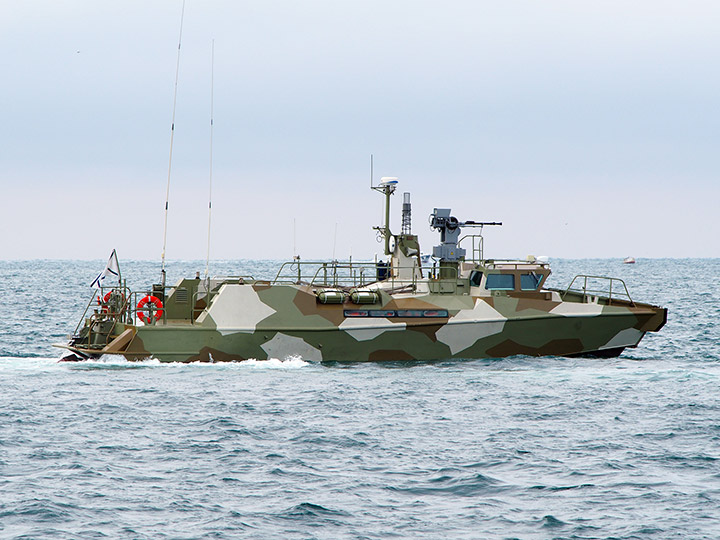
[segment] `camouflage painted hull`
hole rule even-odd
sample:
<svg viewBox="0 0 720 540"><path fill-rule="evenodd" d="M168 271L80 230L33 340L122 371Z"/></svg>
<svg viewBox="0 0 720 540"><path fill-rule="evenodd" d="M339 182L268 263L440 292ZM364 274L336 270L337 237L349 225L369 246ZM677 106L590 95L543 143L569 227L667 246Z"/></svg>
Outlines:
<svg viewBox="0 0 720 540"><path fill-rule="evenodd" d="M372 188L385 198L385 225L373 228L384 242L385 261L301 261L299 256L281 266L273 281L260 281L247 276L180 280L175 286L165 286L164 258L161 283L153 285L151 291L130 291L122 280L115 250L93 286L98 287L66 349L81 358L117 353L131 360L153 357L165 362L232 361L298 356L307 361L342 361L351 362L497 358L518 355L543 356L618 356L626 347L635 347L647 332L657 331L666 323L667 311L661 307L633 302L623 280L602 276L577 276L565 291L542 288L551 273L548 258L529 256L524 260L484 259L482 228L503 223L457 220L448 208L433 208L429 225L440 233L440 244L433 247L432 263L423 262L418 236L411 234L410 192L403 195L401 235L390 231L390 200L398 184L396 177L384 177ZM480 234L460 234L464 227L480 230ZM117 285L103 287L105 278L117 279ZM472 244L468 250L460 246L464 239Z"/></svg>
<svg viewBox="0 0 720 540"><path fill-rule="evenodd" d="M215 300L194 319L164 320L152 325L119 325L103 350L88 351L79 346L78 351L92 354L121 354L131 360L153 357L165 362L230 361L298 356L309 361L387 361L496 358L517 355L544 356L617 356L625 347L635 347L647 331L658 331L666 322L667 310L653 305L568 295L561 301L557 292L516 293L506 292L487 297L451 294L414 294L400 295L380 294L380 301L372 305L339 304L325 305L318 302L316 289L307 285L223 284ZM123 335L124 343L116 343Z"/></svg>

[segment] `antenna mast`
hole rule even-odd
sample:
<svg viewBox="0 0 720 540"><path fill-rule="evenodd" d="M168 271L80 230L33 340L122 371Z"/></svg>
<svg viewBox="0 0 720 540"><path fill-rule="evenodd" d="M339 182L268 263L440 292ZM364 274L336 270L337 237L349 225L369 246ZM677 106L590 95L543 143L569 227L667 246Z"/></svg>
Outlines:
<svg viewBox="0 0 720 540"><path fill-rule="evenodd" d="M335 228L333 245L332 260L334 261L336 260L335 256L336 250L336 244L337 236L338 222L335 223Z"/></svg>
<svg viewBox="0 0 720 540"><path fill-rule="evenodd" d="M210 108L210 156L209 187L208 210L208 228L207 251L205 274L205 278L209 279L210 238L211 240L211 220L212 198L212 184L213 162L213 139L214 117L214 39L212 40L211 55L211 85Z"/></svg>
<svg viewBox="0 0 720 540"><path fill-rule="evenodd" d="M296 219L294 216L293 221L293 259L299 259L299 256L297 252L296 243Z"/></svg>
<svg viewBox="0 0 720 540"><path fill-rule="evenodd" d="M164 218L164 222L163 245L161 257L161 282L164 290L166 280L165 261L166 251L167 229L168 218L169 198L172 158L175 122L177 92L179 75L180 55L181 44L185 4L185 0L183 0L181 15L176 66L176 71L174 87L173 108L172 115L170 144L169 159Z"/></svg>
<svg viewBox="0 0 720 540"><path fill-rule="evenodd" d="M373 187L373 154L371 154L370 159L370 184L371 190Z"/></svg>
<svg viewBox="0 0 720 540"><path fill-rule="evenodd" d="M382 177L380 183L376 186L370 188L384 194L386 199L385 210L385 225L381 227L372 227L384 238L385 244L384 251L385 255L390 255L393 253L390 249L390 239L393 236L390 229L390 197L395 191L398 182L397 177Z"/></svg>

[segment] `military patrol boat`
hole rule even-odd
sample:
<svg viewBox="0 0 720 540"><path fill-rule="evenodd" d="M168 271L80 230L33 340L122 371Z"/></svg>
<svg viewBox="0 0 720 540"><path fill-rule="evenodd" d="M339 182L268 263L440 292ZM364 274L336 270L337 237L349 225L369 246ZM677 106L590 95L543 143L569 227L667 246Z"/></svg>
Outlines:
<svg viewBox="0 0 720 540"><path fill-rule="evenodd" d="M666 323L667 309L632 300L622 279L580 275L564 290L543 287L551 272L547 260L529 257L525 260L484 259L482 227L500 223L460 221L446 208L435 208L430 217L431 227L440 233L440 244L433 248L433 265L422 266L418 236L411 234L410 193L404 193L401 234L393 234L390 229L390 200L397 187L397 179L385 178L373 188L385 197L385 225L374 228L384 243L385 262L291 261L282 264L274 280L261 280L246 276L182 279L172 286L154 285L151 290L133 291L120 279L111 286L102 286L92 298L70 342L62 346L70 351L70 359L95 358L106 354L121 355L132 361L152 357L164 362L233 361L299 356L308 361L355 361L471 359L517 355L617 357L626 347L636 347L646 332L656 332ZM476 233L461 236L463 229L475 229Z"/></svg>

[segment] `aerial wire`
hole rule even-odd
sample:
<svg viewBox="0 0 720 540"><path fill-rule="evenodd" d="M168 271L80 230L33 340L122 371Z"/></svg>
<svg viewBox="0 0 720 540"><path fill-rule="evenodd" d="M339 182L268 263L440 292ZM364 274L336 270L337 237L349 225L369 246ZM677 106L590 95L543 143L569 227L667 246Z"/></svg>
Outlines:
<svg viewBox="0 0 720 540"><path fill-rule="evenodd" d="M338 226L338 222L335 223L335 228L333 244L332 261L336 261L335 255L336 251L337 232Z"/></svg>
<svg viewBox="0 0 720 540"><path fill-rule="evenodd" d="M166 277L165 264L169 202L170 184L172 161L176 109L178 82L179 77L180 55L184 15L185 5L185 0L183 0L182 6L178 44L174 90L172 115L169 158L167 181L164 217L164 222L163 245L161 257L161 276L163 291L166 283Z"/></svg>
<svg viewBox="0 0 720 540"><path fill-rule="evenodd" d="M211 228L212 193L213 158L213 140L214 118L214 39L212 40L211 55L211 85L210 108L210 129L209 168L209 186L208 209L208 228L207 251L205 274L205 279L209 280L209 266L210 250Z"/></svg>

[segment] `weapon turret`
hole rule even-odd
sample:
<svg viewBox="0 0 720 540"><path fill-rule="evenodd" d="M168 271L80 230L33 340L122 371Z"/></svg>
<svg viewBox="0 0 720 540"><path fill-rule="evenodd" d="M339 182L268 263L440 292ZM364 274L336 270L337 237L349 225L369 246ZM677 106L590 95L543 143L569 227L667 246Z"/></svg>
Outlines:
<svg viewBox="0 0 720 540"><path fill-rule="evenodd" d="M502 222L483 222L469 221L461 222L455 217L451 215L451 209L441 208L435 208L433 212L430 216L430 226L440 232L441 244L433 247L433 257L440 259L442 261L459 261L464 259L466 254L466 250L458 246L459 239L462 227L482 227L486 225L502 225Z"/></svg>

